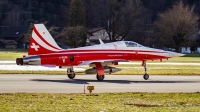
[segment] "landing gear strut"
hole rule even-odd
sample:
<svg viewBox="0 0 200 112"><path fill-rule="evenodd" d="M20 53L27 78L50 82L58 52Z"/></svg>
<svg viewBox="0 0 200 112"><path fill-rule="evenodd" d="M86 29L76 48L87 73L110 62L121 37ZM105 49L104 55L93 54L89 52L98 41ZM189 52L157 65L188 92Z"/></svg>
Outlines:
<svg viewBox="0 0 200 112"><path fill-rule="evenodd" d="M144 61L143 64L144 70L145 68L145 73L143 77L146 81L147 80L149 79L149 74L148 76L146 65L146 61Z"/></svg>
<svg viewBox="0 0 200 112"><path fill-rule="evenodd" d="M68 78L73 79L75 78L75 72L73 71L73 67L69 68L67 68L67 72Z"/></svg>
<svg viewBox="0 0 200 112"><path fill-rule="evenodd" d="M103 81L104 79L104 70L101 63L97 62L93 64L97 65L96 66L97 73L96 77L98 81Z"/></svg>

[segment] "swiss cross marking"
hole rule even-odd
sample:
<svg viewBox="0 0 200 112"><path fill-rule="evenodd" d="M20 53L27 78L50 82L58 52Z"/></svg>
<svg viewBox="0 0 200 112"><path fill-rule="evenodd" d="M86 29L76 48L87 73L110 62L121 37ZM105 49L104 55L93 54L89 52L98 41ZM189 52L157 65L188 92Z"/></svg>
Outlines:
<svg viewBox="0 0 200 112"><path fill-rule="evenodd" d="M37 45L34 44L36 43L32 43L31 48L35 49L35 51L38 51L39 46Z"/></svg>
<svg viewBox="0 0 200 112"><path fill-rule="evenodd" d="M65 63L65 58L62 59L63 63Z"/></svg>
<svg viewBox="0 0 200 112"><path fill-rule="evenodd" d="M69 57L66 56L62 56L58 58L61 59L63 63L65 63L67 58Z"/></svg>

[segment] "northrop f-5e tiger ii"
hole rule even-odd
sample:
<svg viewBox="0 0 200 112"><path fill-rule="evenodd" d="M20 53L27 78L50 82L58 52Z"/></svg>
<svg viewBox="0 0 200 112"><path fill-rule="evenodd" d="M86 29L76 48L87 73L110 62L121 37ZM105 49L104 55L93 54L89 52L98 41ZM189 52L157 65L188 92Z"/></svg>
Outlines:
<svg viewBox="0 0 200 112"><path fill-rule="evenodd" d="M149 77L147 72L146 63L149 60L159 60L166 59L177 56L183 56L184 54L167 51L146 47L135 42L131 41L120 41L108 43L96 45L83 47L68 49L63 49L59 47L46 28L43 24L34 24L32 35L29 46L28 55L21 58L16 58L16 65L30 65L53 66L59 66L59 68L66 68L67 75L70 79L74 79L76 75L73 68L75 66L90 65L88 66L93 68L86 70L88 73L93 71L96 75L97 80L101 81L104 80L105 74L106 72L110 73L121 70L112 66L116 65L120 62L142 61L141 62L145 72L143 78L148 81Z"/></svg>

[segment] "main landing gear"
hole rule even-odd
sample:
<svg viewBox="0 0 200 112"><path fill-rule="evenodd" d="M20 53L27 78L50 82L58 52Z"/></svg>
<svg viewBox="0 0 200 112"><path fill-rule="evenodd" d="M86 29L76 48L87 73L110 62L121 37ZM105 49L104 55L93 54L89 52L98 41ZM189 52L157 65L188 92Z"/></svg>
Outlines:
<svg viewBox="0 0 200 112"><path fill-rule="evenodd" d="M103 81L104 80L104 76L106 75L101 75L100 77L97 73L96 77L98 81Z"/></svg>
<svg viewBox="0 0 200 112"><path fill-rule="evenodd" d="M67 72L68 78L73 79L75 78L75 72L73 71L73 67L69 68L67 68Z"/></svg>
<svg viewBox="0 0 200 112"><path fill-rule="evenodd" d="M149 79L149 74L148 76L146 65L146 61L143 61L142 67L143 65L145 72L145 73L143 77L146 81L147 80Z"/></svg>
<svg viewBox="0 0 200 112"><path fill-rule="evenodd" d="M105 76L104 74L104 70L101 63L95 62L97 63L93 63L96 65L97 74L96 77L98 81L103 81Z"/></svg>

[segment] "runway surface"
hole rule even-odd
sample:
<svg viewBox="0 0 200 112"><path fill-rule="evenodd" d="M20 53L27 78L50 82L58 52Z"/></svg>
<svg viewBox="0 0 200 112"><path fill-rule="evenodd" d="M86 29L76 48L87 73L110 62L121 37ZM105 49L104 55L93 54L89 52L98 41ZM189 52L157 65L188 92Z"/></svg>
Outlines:
<svg viewBox="0 0 200 112"><path fill-rule="evenodd" d="M65 75L30 75L32 74L24 75L15 75L4 74L0 75L0 93L17 93L15 92L36 93L83 93L84 91L84 83L86 88L89 85L93 85L95 89L92 93L113 92L200 92L200 76L150 76L150 80L146 81L142 78L142 75L135 76L131 75L106 75L104 81L100 82L96 80L96 76L94 75L77 75L75 79L74 80L68 79L69 78ZM87 88L85 92L88 92Z"/></svg>

